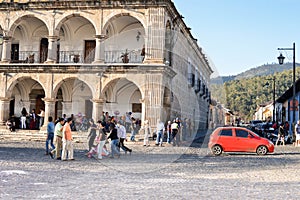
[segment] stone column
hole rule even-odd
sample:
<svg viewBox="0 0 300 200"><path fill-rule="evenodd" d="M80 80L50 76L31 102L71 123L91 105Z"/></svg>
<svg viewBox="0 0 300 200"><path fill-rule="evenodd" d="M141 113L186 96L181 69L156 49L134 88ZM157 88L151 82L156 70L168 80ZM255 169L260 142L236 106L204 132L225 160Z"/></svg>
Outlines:
<svg viewBox="0 0 300 200"><path fill-rule="evenodd" d="M9 108L10 100L12 99L6 98L0 98L0 125L5 125L6 122L9 118Z"/></svg>
<svg viewBox="0 0 300 200"><path fill-rule="evenodd" d="M145 99L149 99L148 100L145 104L145 114L146 112L145 118L149 120L150 122L151 127L154 128L156 127L157 121L159 119L164 122L163 109L163 90L162 79L162 75L156 75L148 75L146 76L145 95Z"/></svg>
<svg viewBox="0 0 300 200"><path fill-rule="evenodd" d="M70 116L72 113L72 102L70 101L64 101L63 103L62 101L62 106L63 106L62 110L62 114L67 114L65 115Z"/></svg>
<svg viewBox="0 0 300 200"><path fill-rule="evenodd" d="M58 36L48 36L48 55L46 63L56 63L57 57L57 42Z"/></svg>
<svg viewBox="0 0 300 200"><path fill-rule="evenodd" d="M11 59L11 37L5 36L3 38L2 51L2 55L1 62L4 63L9 63Z"/></svg>
<svg viewBox="0 0 300 200"><path fill-rule="evenodd" d="M97 35L95 36L96 42L95 55L95 59L93 63L104 63L105 59L105 46L104 42L107 37L106 35Z"/></svg>
<svg viewBox="0 0 300 200"><path fill-rule="evenodd" d="M149 8L148 23L148 29L146 29L147 34L146 41L146 50L145 48L146 56L144 62L145 63L157 63L161 64L164 63L164 56L165 34L165 30L166 28L164 23L165 19L165 13L164 8Z"/></svg>
<svg viewBox="0 0 300 200"><path fill-rule="evenodd" d="M48 122L48 117L51 116L53 117L53 122L55 119L54 120L55 112L55 105L56 99L52 98L44 98L42 99L45 103L45 112L44 125L39 129L43 130L47 130L46 129Z"/></svg>
<svg viewBox="0 0 300 200"><path fill-rule="evenodd" d="M96 123L99 119L100 121L100 118L102 114L103 109L103 105L105 101L104 99L94 99L90 100L93 102L93 108L92 117L95 121Z"/></svg>

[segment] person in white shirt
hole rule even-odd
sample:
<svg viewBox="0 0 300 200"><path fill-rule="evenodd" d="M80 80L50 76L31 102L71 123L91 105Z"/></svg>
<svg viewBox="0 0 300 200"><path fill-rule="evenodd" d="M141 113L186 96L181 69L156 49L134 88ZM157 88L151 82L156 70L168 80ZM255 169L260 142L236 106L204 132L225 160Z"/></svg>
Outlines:
<svg viewBox="0 0 300 200"><path fill-rule="evenodd" d="M121 148L126 154L128 151L131 155L132 149L130 149L124 145L124 141L126 140L126 128L122 125L120 121L117 122L117 126L119 141L119 148Z"/></svg>
<svg viewBox="0 0 300 200"><path fill-rule="evenodd" d="M164 124L164 123L159 120L161 119L158 119L157 122L157 126L156 130L157 132L156 145L158 145L162 146L163 142L163 137L165 129Z"/></svg>
<svg viewBox="0 0 300 200"><path fill-rule="evenodd" d="M151 131L150 130L149 121L147 120L145 120L143 125L142 129L144 129L144 146L150 146L149 140L149 136Z"/></svg>
<svg viewBox="0 0 300 200"><path fill-rule="evenodd" d="M300 146L300 120L298 120L296 125L295 126L295 136L296 134L295 146Z"/></svg>

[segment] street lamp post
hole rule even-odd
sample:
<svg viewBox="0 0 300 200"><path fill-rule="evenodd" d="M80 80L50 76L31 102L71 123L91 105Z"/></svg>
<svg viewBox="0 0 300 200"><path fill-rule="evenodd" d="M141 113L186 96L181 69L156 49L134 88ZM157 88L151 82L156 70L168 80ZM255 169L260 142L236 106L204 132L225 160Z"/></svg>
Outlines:
<svg viewBox="0 0 300 200"><path fill-rule="evenodd" d="M295 100L296 89L295 84L295 80L296 82L295 77L296 66L295 61L295 43L293 43L293 48L278 48L278 50L292 50L293 52L293 95L292 99L293 111L293 125L295 125L295 120L296 122L295 118L296 114L295 116L296 109ZM282 65L284 61L285 57L281 54L280 55L278 58L279 64Z"/></svg>
<svg viewBox="0 0 300 200"><path fill-rule="evenodd" d="M276 106L275 97L275 92L276 88L275 90L276 86L276 78L274 75L274 77L270 79L265 79L268 80L272 80L273 82L273 112L272 119L274 124L276 119L276 117L275 119L276 113L275 104ZM266 86L269 86L270 84L268 82L264 85Z"/></svg>

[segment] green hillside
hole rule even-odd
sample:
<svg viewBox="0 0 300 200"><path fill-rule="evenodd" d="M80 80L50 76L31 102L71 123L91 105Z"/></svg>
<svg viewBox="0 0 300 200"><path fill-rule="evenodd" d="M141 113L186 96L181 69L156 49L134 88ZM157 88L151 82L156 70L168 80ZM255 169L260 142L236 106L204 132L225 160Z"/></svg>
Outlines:
<svg viewBox="0 0 300 200"><path fill-rule="evenodd" d="M212 98L217 101L223 104L228 108L238 115L243 119L247 121L251 120L255 112L258 105L273 101L273 81L268 79L272 79L275 75L276 81L275 95L276 99L282 95L288 88L292 86L292 70L284 70L278 69L278 65L275 64L271 65L266 65L251 69L234 77L229 76L221 80L227 80L220 84L220 77L215 79L215 83L212 83L211 86ZM300 69L297 65L296 76L296 81L300 76ZM284 69L292 69L291 64L287 64L281 67ZM269 82L270 86L268 87L265 86L266 82ZM276 70L281 71L277 72ZM266 68L267 70L263 69Z"/></svg>

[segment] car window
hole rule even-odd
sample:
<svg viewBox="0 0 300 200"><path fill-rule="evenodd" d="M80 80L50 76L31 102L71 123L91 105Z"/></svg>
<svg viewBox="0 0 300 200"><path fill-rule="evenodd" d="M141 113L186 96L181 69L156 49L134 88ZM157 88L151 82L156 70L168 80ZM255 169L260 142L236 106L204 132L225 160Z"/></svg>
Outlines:
<svg viewBox="0 0 300 200"><path fill-rule="evenodd" d="M238 137L247 138L248 136L248 131L242 130L236 130L236 137Z"/></svg>
<svg viewBox="0 0 300 200"><path fill-rule="evenodd" d="M232 136L232 130L230 129L224 129L220 131L219 136Z"/></svg>

